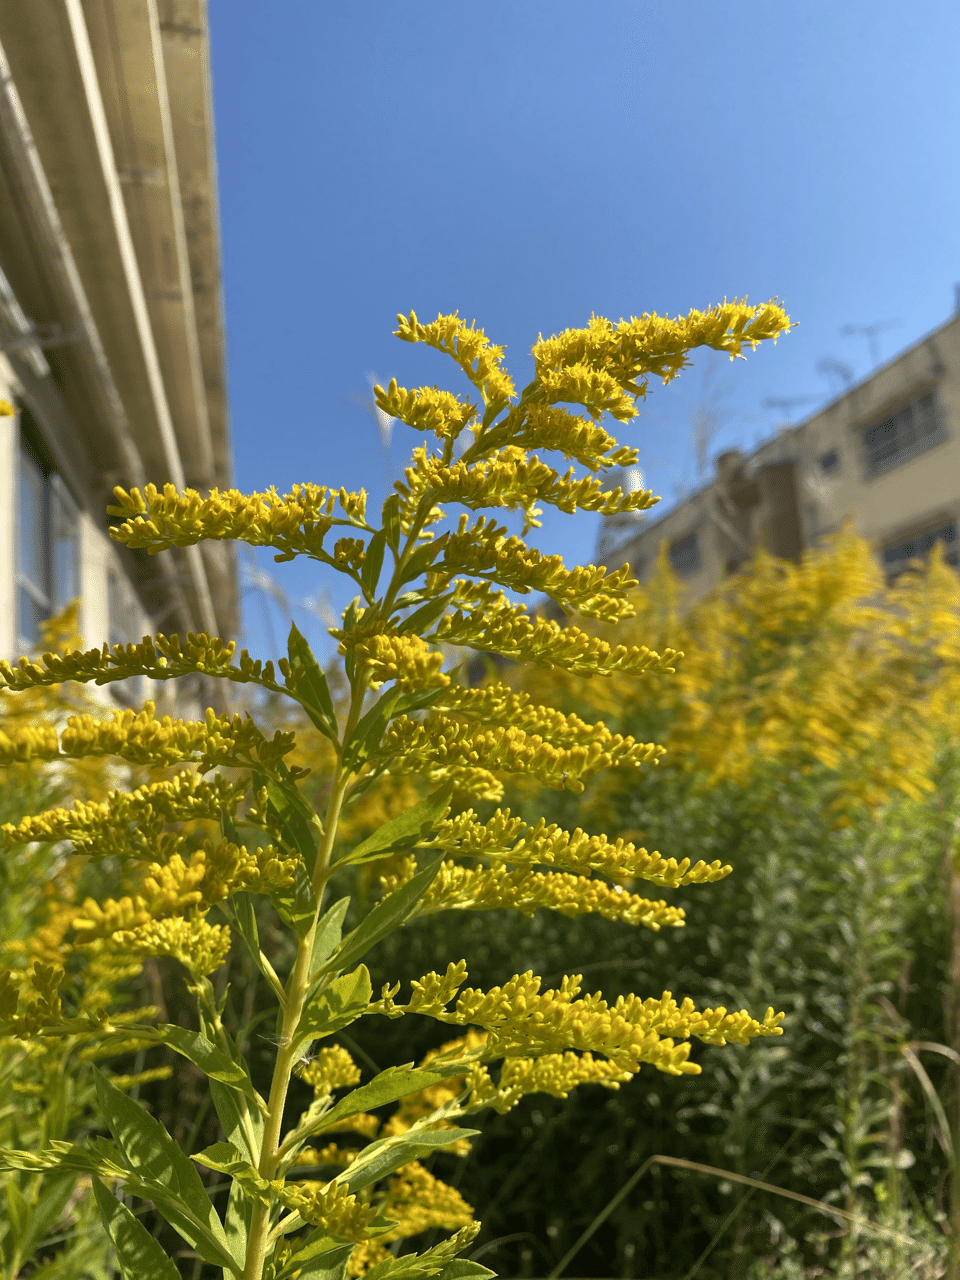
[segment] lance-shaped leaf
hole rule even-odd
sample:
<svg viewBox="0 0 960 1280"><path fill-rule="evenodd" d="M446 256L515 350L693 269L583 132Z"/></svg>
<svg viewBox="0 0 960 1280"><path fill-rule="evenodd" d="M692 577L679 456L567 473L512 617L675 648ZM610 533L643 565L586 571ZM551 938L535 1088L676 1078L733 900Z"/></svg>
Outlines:
<svg viewBox="0 0 960 1280"><path fill-rule="evenodd" d="M375 594L383 563L386 546L386 532L382 530L373 536L367 546L361 572L361 583L371 597Z"/></svg>
<svg viewBox="0 0 960 1280"><path fill-rule="evenodd" d="M344 765L352 770L358 768L379 745L389 720L394 713L402 692L397 685L393 685L362 717L344 749L343 758Z"/></svg>
<svg viewBox="0 0 960 1280"><path fill-rule="evenodd" d="M372 995L372 987L369 973L365 965L360 965L357 969L336 979L312 999L304 1011L294 1034L294 1043L298 1045L307 1040L324 1038L343 1028L359 1018L368 1006Z"/></svg>
<svg viewBox="0 0 960 1280"><path fill-rule="evenodd" d="M201 1033L170 1024L161 1024L158 1028L164 1043L199 1067L209 1078L219 1081L249 1099L258 1109L265 1106L243 1066L235 1062Z"/></svg>
<svg viewBox="0 0 960 1280"><path fill-rule="evenodd" d="M288 638L288 652L290 663L290 677L287 682L303 700L304 707L315 726L336 744L338 737L336 715L326 677L306 639L293 623Z"/></svg>
<svg viewBox="0 0 960 1280"><path fill-rule="evenodd" d="M302 1140L354 1115L367 1112L375 1108L398 1100L442 1081L446 1075L437 1072L407 1065L388 1068L366 1084L350 1092L328 1111L297 1132L297 1138Z"/></svg>
<svg viewBox="0 0 960 1280"><path fill-rule="evenodd" d="M402 631L411 631L420 636L430 629L440 618L453 598L454 592L449 592L430 600L422 605L399 624Z"/></svg>
<svg viewBox="0 0 960 1280"><path fill-rule="evenodd" d="M191 1156L192 1160L206 1167L226 1174L240 1182L242 1191L249 1197L270 1204L272 1185L259 1174L254 1166L231 1142L219 1142Z"/></svg>
<svg viewBox="0 0 960 1280"><path fill-rule="evenodd" d="M253 777L257 792L262 788L266 790L269 810L280 823L282 837L289 847L299 852L310 875L312 875L316 860L318 845L318 833L313 821L313 811L299 793L282 760L277 766L277 771L283 780L281 784L259 773Z"/></svg>
<svg viewBox="0 0 960 1280"><path fill-rule="evenodd" d="M307 933L315 917L316 907L316 899L310 876L305 865L298 862L295 868L293 885L271 889L269 896L281 918L302 937Z"/></svg>
<svg viewBox="0 0 960 1280"><path fill-rule="evenodd" d="M413 847L432 833L438 823L448 811L453 788L453 784L447 784L435 793L418 802L397 817L389 820L338 861L345 864L355 864L373 860L393 852L402 851Z"/></svg>
<svg viewBox="0 0 960 1280"><path fill-rule="evenodd" d="M349 896L345 896L332 905L319 920L315 934L310 969L311 976L323 965L340 944L342 937L342 926L351 900Z"/></svg>
<svg viewBox="0 0 960 1280"><path fill-rule="evenodd" d="M354 1247L354 1243L346 1243L320 1232L311 1234L311 1238L289 1257L284 1266L276 1274L276 1280L341 1280L345 1273L346 1265Z"/></svg>
<svg viewBox="0 0 960 1280"><path fill-rule="evenodd" d="M151 1186L146 1193L167 1220L196 1250L206 1261L237 1273L236 1261L229 1248L224 1230L196 1169L161 1123L148 1114L140 1105L110 1083L102 1073L94 1070L100 1112L109 1126L131 1172Z"/></svg>
<svg viewBox="0 0 960 1280"><path fill-rule="evenodd" d="M235 892L231 899L235 914L238 929L256 963L260 965L260 949L258 925L254 909L252 895L247 892Z"/></svg>
<svg viewBox="0 0 960 1280"><path fill-rule="evenodd" d="M253 1107L245 1107L244 1100L235 1090L211 1078L208 1087L226 1139L242 1150L253 1163L258 1160L263 1137L263 1119L258 1109Z"/></svg>
<svg viewBox="0 0 960 1280"><path fill-rule="evenodd" d="M410 916L436 876L443 858L442 850L431 858L421 871L417 872L408 882L377 904L345 940L340 950L327 961L323 969L343 969L356 962L374 945L397 928Z"/></svg>
<svg viewBox="0 0 960 1280"><path fill-rule="evenodd" d="M431 566L438 556L446 541L446 534L437 539L425 542L414 551L406 563L399 577L400 585L415 580Z"/></svg>
<svg viewBox="0 0 960 1280"><path fill-rule="evenodd" d="M479 1131L472 1129L451 1128L438 1130L414 1129L403 1134L377 1140L363 1149L339 1180L355 1191L367 1186L413 1160L421 1159L433 1154L437 1150L466 1138L476 1136Z"/></svg>
<svg viewBox="0 0 960 1280"><path fill-rule="evenodd" d="M95 1176L92 1180L95 1199L106 1230L113 1244L125 1280L180 1280L180 1274L176 1266L156 1240L125 1205L121 1204Z"/></svg>
<svg viewBox="0 0 960 1280"><path fill-rule="evenodd" d="M383 528L388 544L396 554L399 550L399 542L401 533L399 515L399 494L393 493L385 501L382 508L382 514Z"/></svg>

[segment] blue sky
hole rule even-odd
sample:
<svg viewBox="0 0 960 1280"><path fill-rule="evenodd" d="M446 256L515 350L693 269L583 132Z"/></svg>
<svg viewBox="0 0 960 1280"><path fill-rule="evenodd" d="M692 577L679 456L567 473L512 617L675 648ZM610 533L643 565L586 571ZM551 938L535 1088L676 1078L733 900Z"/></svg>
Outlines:
<svg viewBox="0 0 960 1280"><path fill-rule="evenodd" d="M369 402L368 376L457 387L454 368L436 354L392 339L396 311L459 311L507 346L507 363L522 386L530 371L529 348L537 335L584 323L592 312L617 318L650 310L673 314L735 296L780 297L800 327L742 363L706 356L667 389L656 388L621 439L640 448L645 481L669 504L699 479L692 426L702 406L717 422L710 456L726 447L751 448L787 417L800 420L840 389L839 375L820 370L823 360L841 361L859 379L872 368L867 338L840 334L845 325L878 325L880 359L887 359L950 316L960 275L960 128L960 7L952 0L708 4L703 0L496 1L482 5L360 0L210 0L210 12L236 484L245 491L306 481L368 488L378 503L416 438L400 425L385 457ZM339 609L346 599L333 577L309 561L276 566L262 554L319 651L331 652L321 621L298 603L325 589ZM596 517L552 515L534 541L574 563L594 558ZM245 595L246 645L263 654L285 637L278 608L261 591Z"/></svg>

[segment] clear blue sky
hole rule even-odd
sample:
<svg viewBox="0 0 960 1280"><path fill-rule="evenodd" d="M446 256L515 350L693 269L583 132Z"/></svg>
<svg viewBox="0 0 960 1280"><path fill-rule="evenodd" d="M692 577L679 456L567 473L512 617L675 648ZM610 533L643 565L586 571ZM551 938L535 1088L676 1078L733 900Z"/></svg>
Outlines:
<svg viewBox="0 0 960 1280"><path fill-rule="evenodd" d="M806 0L801 4L710 5L704 0L497 0L483 5L385 0L210 0L233 437L237 487L248 490L304 480L366 488L378 499L416 437L399 425L387 460L368 407L368 372L412 386L453 376L440 356L392 339L396 311L459 311L508 347L507 361L522 384L529 372L529 346L538 335L585 322L592 311L616 318L649 310L673 314L739 294L758 302L778 294L801 327L744 363L705 358L667 389L656 389L622 438L640 447L643 474L667 506L698 480L691 426L701 403L720 425L710 453L770 435L786 415L799 420L840 388L818 365L840 359L860 378L871 370L866 338L840 336L843 325L891 322L877 337L885 360L949 317L959 276L960 5L954 0ZM295 603L327 586L339 608L346 601L322 567L305 561L275 567L265 554L318 650L330 652L321 622ZM594 557L596 518L554 515L536 541L576 563ZM283 635L277 608L247 593L245 643L261 654ZM788 413L767 400L809 396Z"/></svg>

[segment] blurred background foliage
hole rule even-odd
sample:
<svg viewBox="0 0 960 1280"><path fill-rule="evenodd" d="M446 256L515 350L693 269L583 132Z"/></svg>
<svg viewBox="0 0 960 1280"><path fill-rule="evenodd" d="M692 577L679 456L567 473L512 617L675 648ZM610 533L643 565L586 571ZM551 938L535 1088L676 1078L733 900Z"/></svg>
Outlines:
<svg viewBox="0 0 960 1280"><path fill-rule="evenodd" d="M960 1179L955 1174L960 1122L960 584L938 554L887 586L863 541L846 532L796 566L761 556L690 612L666 564L636 600L637 618L618 629L617 639L685 650L676 675L587 681L534 669L498 673L548 703L669 748L659 767L602 777L582 795L514 787L505 802L521 815L635 840L670 857L730 861L735 873L721 883L671 894L688 911L685 929L642 934L591 916L569 919L545 911L528 922L514 912L448 912L416 922L371 953L373 983L408 979L463 956L473 985L488 987L530 967L553 986L564 973L582 973L586 989L657 996L664 988L703 1004L787 1010L786 1036L744 1048L694 1049L703 1074L674 1078L649 1071L617 1091L586 1085L564 1100L535 1095L504 1116L489 1116L469 1156L438 1155L434 1172L454 1183L484 1222L473 1253L503 1276L586 1276L670 1280L803 1280L814 1277L960 1276ZM57 1125L57 1136L81 1136L88 1122L82 1056L44 1064L8 1045L2 1048L5 1078L17 1081L16 1124ZM77 1186L59 1189L63 1204L31 1209L35 1229L5 1275L38 1275L57 1258L57 1276L109 1276L109 1256L83 1261L85 1193ZM133 1053L110 1066L117 1073L149 1072L131 1085L194 1150L216 1140L215 1119L191 1107L191 1065ZM10 964L38 930L57 872L56 849L35 848L3 863L2 947ZM434 1022L370 1017L340 1037L367 1072L423 1056L444 1033ZM41 787L47 803L108 787L109 779L31 773L25 766L3 780L3 819L33 810ZM254 1065L273 1028L262 1021L249 963L237 947L216 980L245 1020ZM172 962L152 962L149 971L116 976L131 1007L151 1003L177 1022L183 987ZM392 780L364 794L349 820L358 839L417 798L412 782ZM323 741L304 728L299 752L323 787ZM751 1179L828 1204L846 1219L751 1185ZM378 864L358 870L355 898L377 893ZM31 715L63 714L70 697L63 688ZM624 1188L628 1190L568 1262L569 1251ZM266 702L255 709L262 726L287 713ZM650 1162L658 1154L733 1175ZM267 917L260 923L266 951L280 936ZM199 1280L204 1269L184 1260L184 1274ZM42 1193L26 1183L15 1192L28 1200Z"/></svg>

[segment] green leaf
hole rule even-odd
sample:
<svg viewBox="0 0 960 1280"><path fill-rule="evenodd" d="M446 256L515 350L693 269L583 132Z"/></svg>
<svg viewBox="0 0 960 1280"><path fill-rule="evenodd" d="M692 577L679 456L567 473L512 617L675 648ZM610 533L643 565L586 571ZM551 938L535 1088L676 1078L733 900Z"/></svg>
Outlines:
<svg viewBox="0 0 960 1280"><path fill-rule="evenodd" d="M20 1240L26 1236L31 1216L30 1206L15 1180L11 1178L7 1183L5 1189L7 1213L16 1238Z"/></svg>
<svg viewBox="0 0 960 1280"><path fill-rule="evenodd" d="M344 750L343 761L348 768L354 769L365 760L379 745L388 722L400 697L400 688L394 684L360 720Z"/></svg>
<svg viewBox="0 0 960 1280"><path fill-rule="evenodd" d="M199 1067L209 1078L218 1081L248 1098L257 1109L263 1103L243 1066L237 1063L202 1034L171 1024L161 1024L158 1029L163 1036L164 1043Z"/></svg>
<svg viewBox="0 0 960 1280"><path fill-rule="evenodd" d="M432 1154L437 1150L465 1138L476 1136L479 1130L452 1128L437 1130L412 1130L404 1134L375 1141L363 1149L352 1164L344 1172L340 1179L354 1191L367 1186L413 1160L420 1159Z"/></svg>
<svg viewBox="0 0 960 1280"><path fill-rule="evenodd" d="M297 1251L278 1275L276 1280L287 1280L295 1276L300 1280L341 1280L345 1273L347 1262L354 1247L353 1243L345 1244L328 1236L321 1236Z"/></svg>
<svg viewBox="0 0 960 1280"><path fill-rule="evenodd" d="M361 965L351 973L342 975L333 981L312 1000L304 1011L294 1034L294 1042L297 1046L305 1040L320 1039L328 1036L357 1020L368 1006L372 995L372 986L369 973L365 965Z"/></svg>
<svg viewBox="0 0 960 1280"><path fill-rule="evenodd" d="M377 904L345 940L339 952L335 952L324 968L343 969L356 962L374 945L396 929L410 916L436 876L443 858L442 850L431 858L422 870L417 872L408 882Z"/></svg>
<svg viewBox="0 0 960 1280"><path fill-rule="evenodd" d="M338 742L338 729L336 715L326 677L306 639L299 631L293 623L288 639L288 652L292 676L287 682L304 701L305 708L315 726L334 742Z"/></svg>
<svg viewBox="0 0 960 1280"><path fill-rule="evenodd" d="M336 861L343 864L357 864L385 856L389 853L409 849L430 834L448 810L453 789L453 784L447 784L432 795L418 802L397 817L389 820L347 854Z"/></svg>
<svg viewBox="0 0 960 1280"><path fill-rule="evenodd" d="M253 898L250 893L241 891L232 894L232 902L236 917L237 926L242 938L259 966L260 960L260 946L257 920L253 904Z"/></svg>
<svg viewBox="0 0 960 1280"><path fill-rule="evenodd" d="M446 691L443 687L423 690L417 690L409 694L403 695L398 701L394 710L395 715L403 714L413 710L419 710L434 704Z"/></svg>
<svg viewBox="0 0 960 1280"><path fill-rule="evenodd" d="M244 1194L243 1188L239 1181L235 1180L231 1183L224 1220L225 1233L230 1247L241 1266L245 1265L247 1244L252 1217L253 1201Z"/></svg>
<svg viewBox="0 0 960 1280"><path fill-rule="evenodd" d="M332 905L319 920L315 934L310 967L311 978L317 970L333 953L340 944L342 936L342 926L351 900L349 896L345 896Z"/></svg>
<svg viewBox="0 0 960 1280"><path fill-rule="evenodd" d="M244 1121L243 1099L230 1087L214 1079L209 1079L209 1086L212 1100L222 1127L226 1139L244 1152L247 1158L255 1163L259 1160L259 1147L262 1143L263 1135L263 1119L257 1107L246 1108L246 1126ZM252 1129L258 1148L255 1152L251 1146L247 1131L248 1124Z"/></svg>
<svg viewBox="0 0 960 1280"><path fill-rule="evenodd" d="M77 1187L77 1179L72 1173L62 1172L44 1177L34 1189L28 1230L23 1233L20 1245L21 1258L29 1258L61 1220L65 1209Z"/></svg>
<svg viewBox="0 0 960 1280"><path fill-rule="evenodd" d="M382 508L383 529L388 544L395 553L399 553L399 547L401 532L399 516L399 494L393 493L385 501Z"/></svg>
<svg viewBox="0 0 960 1280"><path fill-rule="evenodd" d="M409 1064L405 1066L393 1066L380 1073L374 1079L343 1097L334 1107L297 1135L303 1138L315 1134L346 1118L398 1100L437 1083L446 1078L443 1073L417 1068Z"/></svg>
<svg viewBox="0 0 960 1280"><path fill-rule="evenodd" d="M455 1258L447 1262L440 1274L439 1280L485 1280L489 1277L495 1277L496 1273L468 1259Z"/></svg>
<svg viewBox="0 0 960 1280"><path fill-rule="evenodd" d="M114 1246L125 1280L180 1280L180 1274L176 1266L160 1245L126 1206L120 1203L95 1176L92 1180L95 1199L106 1230Z"/></svg>
<svg viewBox="0 0 960 1280"><path fill-rule="evenodd" d="M311 880L304 863L297 863L294 874L294 883L289 886L275 888L270 891L269 896L282 919L302 937L306 934L313 923L316 911L316 899Z"/></svg>
<svg viewBox="0 0 960 1280"><path fill-rule="evenodd" d="M281 784L261 774L255 774L255 786L257 790L263 788L267 791L268 808L280 823L282 836L286 843L299 852L311 877L316 861L318 845L317 830L313 822L313 811L300 794L292 780ZM285 778L289 773L280 761L276 770Z"/></svg>
<svg viewBox="0 0 960 1280"><path fill-rule="evenodd" d="M451 591L427 602L406 618L401 621L399 625L401 631L412 631L419 636L424 634L441 616L445 611L448 603L455 593Z"/></svg>
<svg viewBox="0 0 960 1280"><path fill-rule="evenodd" d="M236 1271L235 1261L229 1249L223 1228L196 1169L161 1123L148 1114L140 1105L110 1083L98 1069L93 1069L100 1111L110 1128L131 1171L150 1186L147 1194L170 1224L210 1263Z"/></svg>
<svg viewBox="0 0 960 1280"><path fill-rule="evenodd" d="M371 596L375 593L382 568L386 545L386 533L382 530L374 535L368 543L361 572L361 584Z"/></svg>
<svg viewBox="0 0 960 1280"><path fill-rule="evenodd" d="M193 1155L191 1159L204 1166L228 1175L240 1183L243 1191L251 1198L266 1203L270 1203L271 1191L270 1183L259 1174L251 1162L243 1157L242 1153L231 1143L221 1141Z"/></svg>
<svg viewBox="0 0 960 1280"><path fill-rule="evenodd" d="M119 1162L119 1152L116 1167L107 1159L99 1159L90 1151L78 1145L58 1141L39 1152L30 1152L4 1147L0 1148L0 1170L18 1169L33 1172L52 1170L68 1170L72 1172L98 1173L106 1177L124 1175L125 1169Z"/></svg>
<svg viewBox="0 0 960 1280"><path fill-rule="evenodd" d="M434 540L427 541L415 550L404 567L398 583L402 585L417 578L431 566L442 548L445 541L445 536Z"/></svg>

